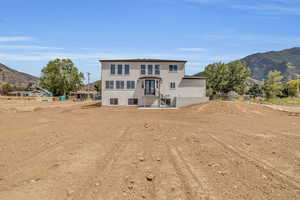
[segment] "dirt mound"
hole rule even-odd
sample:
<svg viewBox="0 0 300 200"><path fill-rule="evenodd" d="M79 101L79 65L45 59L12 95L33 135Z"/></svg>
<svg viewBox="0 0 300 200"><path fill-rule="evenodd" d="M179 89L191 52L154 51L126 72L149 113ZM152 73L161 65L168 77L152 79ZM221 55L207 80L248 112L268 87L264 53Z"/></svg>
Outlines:
<svg viewBox="0 0 300 200"><path fill-rule="evenodd" d="M212 101L207 103L197 104L189 106L183 108L184 110L188 110L192 112L200 112L204 114L219 114L238 115L246 115L250 114L259 115L264 115L280 113L280 112L264 106L262 105L251 104L243 102L222 101Z"/></svg>

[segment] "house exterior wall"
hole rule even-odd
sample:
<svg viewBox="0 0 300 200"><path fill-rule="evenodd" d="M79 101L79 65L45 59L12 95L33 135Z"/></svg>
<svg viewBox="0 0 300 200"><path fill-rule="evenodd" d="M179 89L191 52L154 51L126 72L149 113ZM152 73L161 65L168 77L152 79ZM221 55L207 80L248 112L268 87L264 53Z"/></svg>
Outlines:
<svg viewBox="0 0 300 200"><path fill-rule="evenodd" d="M185 72L185 62L117 62L111 61L113 62L102 62L102 68L101 72L102 80L102 105L110 105L110 98L118 98L118 106L128 106L128 98L138 98L138 106L152 106L150 105L158 106L159 102L158 91L155 98L150 96L145 97L144 92L144 88L141 88L144 80L139 77L144 77L151 76L160 77L160 80L156 79L158 82L159 80L160 87L155 90L159 90L161 95L163 95L170 99L174 107L176 103L176 98L181 97L181 98L188 97L200 97L205 96L205 80L201 80L197 81L193 80L187 80L183 79ZM120 75L117 74L117 67L119 64L123 64L123 73L124 71L124 66L129 64L130 68L130 72L128 76L124 74ZM116 89L116 81L125 81L125 89ZM127 89L126 86L127 81L135 81L135 89ZM114 81L114 89L106 89L106 81ZM178 65L178 72L169 72L169 65ZM153 75L147 75L147 65L153 65ZM141 75L141 65L146 65L146 75ZM160 75L155 75L155 65L160 65ZM116 74L111 75L111 66L113 63L116 67ZM174 82L176 87L175 89L170 88L170 82Z"/></svg>

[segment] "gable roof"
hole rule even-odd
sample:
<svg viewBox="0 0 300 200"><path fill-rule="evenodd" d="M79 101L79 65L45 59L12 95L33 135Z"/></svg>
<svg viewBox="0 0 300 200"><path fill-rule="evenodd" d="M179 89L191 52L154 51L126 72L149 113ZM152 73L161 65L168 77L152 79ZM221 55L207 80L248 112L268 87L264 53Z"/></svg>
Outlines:
<svg viewBox="0 0 300 200"><path fill-rule="evenodd" d="M186 63L188 61L184 60L172 60L156 59L117 59L115 60L99 60L99 62L182 62Z"/></svg>

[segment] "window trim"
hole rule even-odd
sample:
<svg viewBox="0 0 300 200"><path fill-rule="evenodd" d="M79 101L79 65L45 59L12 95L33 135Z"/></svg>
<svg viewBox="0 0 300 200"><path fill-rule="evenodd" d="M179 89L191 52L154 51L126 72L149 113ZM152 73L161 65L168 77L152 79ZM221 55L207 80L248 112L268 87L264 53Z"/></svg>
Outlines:
<svg viewBox="0 0 300 200"><path fill-rule="evenodd" d="M151 64L149 65L147 65L147 75L153 75L153 65ZM150 70L150 69L151 69L152 70ZM150 72L151 71L151 74Z"/></svg>
<svg viewBox="0 0 300 200"><path fill-rule="evenodd" d="M115 86L114 81L110 80L106 80L105 83L105 89L108 90L113 90Z"/></svg>
<svg viewBox="0 0 300 200"><path fill-rule="evenodd" d="M176 82L170 82L169 87L171 90L177 89L176 88ZM172 87L173 86L175 87Z"/></svg>
<svg viewBox="0 0 300 200"><path fill-rule="evenodd" d="M125 88L125 81L119 80L117 80L116 83L116 89L119 90L124 90ZM118 85L119 82L120 85ZM119 87L118 88L118 86L119 86Z"/></svg>
<svg viewBox="0 0 300 200"><path fill-rule="evenodd" d="M126 89L131 90L137 89L136 88L136 82L131 80L127 80L126 83ZM134 87L131 87L132 86Z"/></svg>
<svg viewBox="0 0 300 200"><path fill-rule="evenodd" d="M160 75L160 65L154 65L154 74L156 75ZM158 72L158 73L157 74L157 72Z"/></svg>
<svg viewBox="0 0 300 200"><path fill-rule="evenodd" d="M169 65L169 72L174 72L174 73L178 72L178 65L173 65ZM175 71L175 66L176 66L176 70Z"/></svg>

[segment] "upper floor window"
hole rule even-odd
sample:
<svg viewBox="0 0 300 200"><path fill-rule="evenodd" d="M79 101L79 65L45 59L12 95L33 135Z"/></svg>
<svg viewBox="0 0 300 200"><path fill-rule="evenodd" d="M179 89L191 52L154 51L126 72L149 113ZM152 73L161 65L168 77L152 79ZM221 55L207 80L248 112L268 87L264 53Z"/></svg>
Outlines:
<svg viewBox="0 0 300 200"><path fill-rule="evenodd" d="M106 81L105 84L106 82L106 87L105 85L106 89L114 89L114 81Z"/></svg>
<svg viewBox="0 0 300 200"><path fill-rule="evenodd" d="M141 65L141 75L145 75L146 73L146 65Z"/></svg>
<svg viewBox="0 0 300 200"><path fill-rule="evenodd" d="M124 74L127 75L129 75L130 71L130 67L127 63L125 66Z"/></svg>
<svg viewBox="0 0 300 200"><path fill-rule="evenodd" d="M176 65L169 65L169 71L172 72L177 72L178 70L178 66Z"/></svg>
<svg viewBox="0 0 300 200"><path fill-rule="evenodd" d="M111 74L112 75L114 75L116 71L115 70L115 65L113 63L110 68Z"/></svg>
<svg viewBox="0 0 300 200"><path fill-rule="evenodd" d="M127 89L135 89L135 81L127 81Z"/></svg>
<svg viewBox="0 0 300 200"><path fill-rule="evenodd" d="M118 65L117 72L118 75L122 75L122 65L120 65L122 64Z"/></svg>
<svg viewBox="0 0 300 200"><path fill-rule="evenodd" d="M160 65L155 65L155 75L160 75Z"/></svg>
<svg viewBox="0 0 300 200"><path fill-rule="evenodd" d="M116 81L116 89L124 89L124 81Z"/></svg>
<svg viewBox="0 0 300 200"><path fill-rule="evenodd" d="M171 82L170 85L170 89L175 89L176 87L176 83L175 82Z"/></svg>
<svg viewBox="0 0 300 200"><path fill-rule="evenodd" d="M152 75L153 73L153 65L148 65L148 75Z"/></svg>

